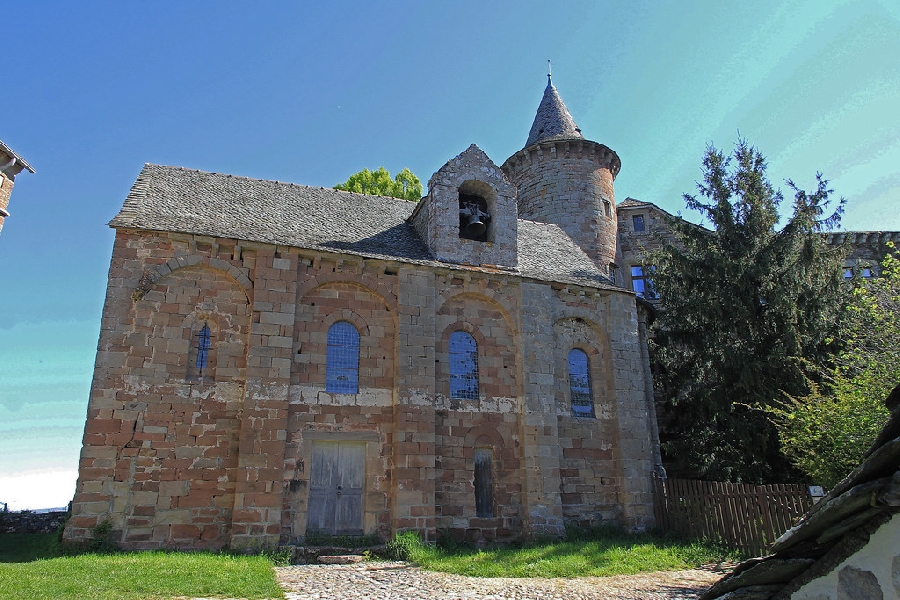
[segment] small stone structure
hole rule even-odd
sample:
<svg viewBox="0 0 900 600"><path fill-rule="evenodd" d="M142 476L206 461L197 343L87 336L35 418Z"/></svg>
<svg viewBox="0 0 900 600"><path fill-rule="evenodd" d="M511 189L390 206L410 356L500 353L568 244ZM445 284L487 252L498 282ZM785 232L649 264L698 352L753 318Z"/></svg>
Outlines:
<svg viewBox="0 0 900 600"><path fill-rule="evenodd" d="M5 220L10 214L8 211L9 202L16 175L25 170L34 173L34 169L21 157L0 140L0 229L1 231Z"/></svg>
<svg viewBox="0 0 900 600"><path fill-rule="evenodd" d="M128 548L301 545L307 535L375 535L383 540L404 529L481 543L563 533L565 524L615 523L636 531L652 527L651 474L660 466L646 339L646 307L632 291L610 281L610 265L617 261L614 180L621 164L612 149L584 139L549 80L528 143L500 168L474 144L440 168L430 179L428 194L420 203L146 164L112 225L116 233L73 509L64 537L83 540L99 522L111 521L114 540Z"/></svg>

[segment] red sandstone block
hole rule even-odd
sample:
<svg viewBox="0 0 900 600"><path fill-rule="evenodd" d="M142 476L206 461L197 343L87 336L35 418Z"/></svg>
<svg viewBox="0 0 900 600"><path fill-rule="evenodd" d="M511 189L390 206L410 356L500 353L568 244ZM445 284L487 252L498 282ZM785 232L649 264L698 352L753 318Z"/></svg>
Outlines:
<svg viewBox="0 0 900 600"><path fill-rule="evenodd" d="M266 508L280 508L281 504L281 494L279 489L279 493L254 493L245 495L245 502L255 507Z"/></svg>
<svg viewBox="0 0 900 600"><path fill-rule="evenodd" d="M209 506L212 502L212 493L202 493L196 494L192 493L188 496L177 497L176 508L193 508Z"/></svg>
<svg viewBox="0 0 900 600"><path fill-rule="evenodd" d="M561 493L560 495L562 503L565 505L577 505L583 503L583 499L582 494L578 493Z"/></svg>
<svg viewBox="0 0 900 600"><path fill-rule="evenodd" d="M195 539L200 537L200 531L198 527L192 525L176 524L171 525L171 537L174 539Z"/></svg>
<svg viewBox="0 0 900 600"><path fill-rule="evenodd" d="M100 433L117 433L121 431L122 425L121 419L103 419L99 418L97 419L88 420L86 424L85 432L89 434Z"/></svg>
<svg viewBox="0 0 900 600"><path fill-rule="evenodd" d="M251 508L247 508L245 509L237 509L233 511L232 520L235 524L240 523L250 523L259 521L261 518L259 511Z"/></svg>
<svg viewBox="0 0 900 600"><path fill-rule="evenodd" d="M114 476L114 468L109 468L82 467L79 470L80 479L88 481L111 478Z"/></svg>

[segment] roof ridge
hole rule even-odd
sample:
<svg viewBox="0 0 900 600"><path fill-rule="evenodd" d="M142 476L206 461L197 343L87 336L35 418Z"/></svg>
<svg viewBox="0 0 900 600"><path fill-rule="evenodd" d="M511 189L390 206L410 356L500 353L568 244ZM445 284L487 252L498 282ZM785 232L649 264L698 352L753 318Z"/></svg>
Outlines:
<svg viewBox="0 0 900 600"><path fill-rule="evenodd" d="M364 194L357 192L352 192L338 189L333 187L315 186L279 180L262 178L205 170L173 165L164 165L153 163L145 163L145 166L195 173L206 175L211 175L233 179L254 182L269 183L300 188L313 189L332 191L336 193L367 198L382 198L394 201L414 204L418 203L418 201L384 195Z"/></svg>

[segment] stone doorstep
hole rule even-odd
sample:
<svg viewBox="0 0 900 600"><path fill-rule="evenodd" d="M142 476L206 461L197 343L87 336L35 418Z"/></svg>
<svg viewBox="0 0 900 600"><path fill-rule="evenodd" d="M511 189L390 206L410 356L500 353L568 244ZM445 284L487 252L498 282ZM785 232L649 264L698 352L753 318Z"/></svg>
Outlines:
<svg viewBox="0 0 900 600"><path fill-rule="evenodd" d="M367 556L384 556L385 546L381 545L354 548L330 546L298 546L288 545L281 548L291 548L292 553L291 564L351 564L363 561Z"/></svg>

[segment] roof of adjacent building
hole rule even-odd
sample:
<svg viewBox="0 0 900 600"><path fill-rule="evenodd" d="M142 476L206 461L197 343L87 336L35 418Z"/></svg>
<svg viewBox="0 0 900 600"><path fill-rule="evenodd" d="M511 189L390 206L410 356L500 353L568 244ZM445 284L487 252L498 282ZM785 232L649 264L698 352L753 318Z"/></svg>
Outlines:
<svg viewBox="0 0 900 600"><path fill-rule="evenodd" d="M31 173L35 173L35 170L20 156L8 146L0 139L0 150L16 160L16 162Z"/></svg>
<svg viewBox="0 0 900 600"><path fill-rule="evenodd" d="M858 467L799 519L797 524L777 539L766 556L745 561L736 567L734 571L716 583L702 596L703 600L748 598L766 600L775 596L787 598L808 582L828 574L867 543L871 535L900 511L900 392L899 384L885 400L890 417Z"/></svg>
<svg viewBox="0 0 900 600"><path fill-rule="evenodd" d="M110 227L196 234L356 255L364 257L455 268L476 268L437 261L408 220L417 203L390 197L364 195L337 190L150 164L146 164L135 182L118 215L109 223ZM559 226L519 219L518 224L518 266L511 273L534 279L603 288L614 287L593 262Z"/></svg>
<svg viewBox="0 0 900 600"><path fill-rule="evenodd" d="M548 74L548 81L534 121L525 145L526 148L538 142L563 139L583 139L581 132L552 83Z"/></svg>

